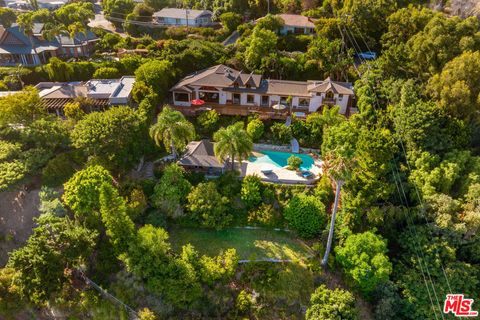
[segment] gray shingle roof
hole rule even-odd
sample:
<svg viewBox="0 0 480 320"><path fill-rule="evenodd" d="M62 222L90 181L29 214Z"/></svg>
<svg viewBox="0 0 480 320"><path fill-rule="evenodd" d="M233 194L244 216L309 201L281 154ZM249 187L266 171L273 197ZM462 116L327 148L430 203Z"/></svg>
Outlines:
<svg viewBox="0 0 480 320"><path fill-rule="evenodd" d="M40 39L44 24L35 22L33 31L34 35L32 38L33 45L36 49L38 54L45 51L55 50L62 47L76 46L80 45L85 41L94 41L98 39L94 33L88 30L86 34L82 33L77 33L72 39L67 35L60 35L51 40ZM33 54L34 52L33 47L31 46L29 38L25 35L23 31L17 24L14 24L3 32L10 34L8 36L13 37L17 39L18 44L0 43L0 53L9 54ZM4 35L4 40L8 35Z"/></svg>
<svg viewBox="0 0 480 320"><path fill-rule="evenodd" d="M214 153L214 144L208 140L203 140L199 141L195 141L191 142L187 145L187 151L185 154L178 162L180 165L191 166L195 166L211 168L222 168L225 166L223 164L219 163Z"/></svg>
<svg viewBox="0 0 480 320"><path fill-rule="evenodd" d="M352 83L333 81L329 78L322 81L299 81L264 79L260 75L244 73L233 69L221 64L210 68L199 71L184 78L173 87L170 91L180 91L193 92L193 86L221 88L226 91L237 92L248 92L286 96L290 95L307 97L314 93L331 91L338 94L354 95ZM247 82L252 88L241 87L247 84ZM239 87L235 87L233 83L239 83Z"/></svg>

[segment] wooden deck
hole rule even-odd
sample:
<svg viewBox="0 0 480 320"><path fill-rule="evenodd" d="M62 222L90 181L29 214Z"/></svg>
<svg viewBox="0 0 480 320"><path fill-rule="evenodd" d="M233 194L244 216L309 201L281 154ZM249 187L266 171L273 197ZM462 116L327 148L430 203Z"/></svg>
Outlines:
<svg viewBox="0 0 480 320"><path fill-rule="evenodd" d="M287 118L290 113L288 108L284 110L279 111L267 106L260 107L256 106L252 106L238 105L232 104L222 105L214 103L207 103L202 106L192 106L188 107L176 106L172 105L173 109L180 111L187 116L194 116L204 111L213 109L217 111L220 115L229 115L233 116L236 115L247 116L253 114L258 114L260 119L265 120L270 119L283 120ZM300 108L294 108L291 112L301 112L308 116L309 112L308 109Z"/></svg>

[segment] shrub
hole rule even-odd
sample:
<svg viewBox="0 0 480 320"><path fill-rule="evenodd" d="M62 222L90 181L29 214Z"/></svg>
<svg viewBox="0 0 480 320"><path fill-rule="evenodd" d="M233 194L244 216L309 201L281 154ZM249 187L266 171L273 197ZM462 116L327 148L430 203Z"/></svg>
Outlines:
<svg viewBox="0 0 480 320"><path fill-rule="evenodd" d="M198 124L205 130L209 132L215 131L218 127L219 115L216 110L210 110L202 113L197 119Z"/></svg>
<svg viewBox="0 0 480 320"><path fill-rule="evenodd" d="M244 290L242 290L237 297L236 302L236 309L242 313L248 313L252 306L253 306L254 302L251 294Z"/></svg>
<svg viewBox="0 0 480 320"><path fill-rule="evenodd" d="M85 117L86 115L79 102L70 102L64 105L64 113L67 119L70 119L75 121L79 121Z"/></svg>
<svg viewBox="0 0 480 320"><path fill-rule="evenodd" d="M67 181L75 172L75 164L69 154L65 153L57 155L49 161L42 171L42 181L45 186L55 187L60 185Z"/></svg>
<svg viewBox="0 0 480 320"><path fill-rule="evenodd" d="M256 206L261 203L262 199L261 180L257 175L249 175L244 178L242 182L241 195L241 199L247 208L252 208Z"/></svg>
<svg viewBox="0 0 480 320"><path fill-rule="evenodd" d="M306 315L307 320L339 319L346 320L353 320L357 319L357 312L355 308L355 298L351 293L345 290L341 289L330 290L324 285L319 286L311 296L310 306L307 310Z"/></svg>
<svg viewBox="0 0 480 320"><path fill-rule="evenodd" d="M229 170L222 174L219 178L215 180L218 189L220 193L228 198L231 198L238 195L241 190L241 182L239 179L239 171L233 171Z"/></svg>
<svg viewBox="0 0 480 320"><path fill-rule="evenodd" d="M271 226L275 224L275 210L271 204L267 204L263 203L265 204L261 204L259 208L255 210L251 210L248 215L248 221L249 223L253 223L257 222L262 225Z"/></svg>
<svg viewBox="0 0 480 320"><path fill-rule="evenodd" d="M187 196L191 188L191 184L185 179L185 172L183 168L176 164L171 164L165 168L164 173L156 186L155 186L152 198L153 205L166 213L169 217L177 217L183 215L183 210L182 206L185 202Z"/></svg>
<svg viewBox="0 0 480 320"><path fill-rule="evenodd" d="M290 127L288 127L283 123L277 122L272 125L270 129L272 133L272 138L274 143L284 144L288 144L292 138L292 135Z"/></svg>
<svg viewBox="0 0 480 320"><path fill-rule="evenodd" d="M147 199L142 189L137 187L133 189L130 193L128 200L127 212L131 219L135 221L144 211L147 207L148 206L147 201Z"/></svg>
<svg viewBox="0 0 480 320"><path fill-rule="evenodd" d="M293 155L292 155L287 159L288 169L291 170L298 170L303 162L303 161L300 157Z"/></svg>
<svg viewBox="0 0 480 320"><path fill-rule="evenodd" d="M188 202L187 206L188 210L192 213L195 219L200 222L203 226L213 228L220 229L229 224L233 217L228 212L227 203L228 205L228 199L220 194L217 190L214 182L204 182L193 188L187 198Z"/></svg>
<svg viewBox="0 0 480 320"><path fill-rule="evenodd" d="M288 203L284 210L284 215L291 228L295 229L300 236L306 238L311 238L319 234L325 226L326 214L324 205L314 196L300 194L293 197Z"/></svg>
<svg viewBox="0 0 480 320"><path fill-rule="evenodd" d="M21 152L21 144L17 143L13 143L6 141L0 140L0 161L7 161L17 157Z"/></svg>
<svg viewBox="0 0 480 320"><path fill-rule="evenodd" d="M111 79L118 78L121 76L119 71L117 68L113 67L100 67L94 72L93 77L95 79Z"/></svg>
<svg viewBox="0 0 480 320"><path fill-rule="evenodd" d="M264 125L262 121L260 119L256 118L256 119L251 120L248 124L246 129L248 134L249 134L253 141L258 141L262 136L264 132Z"/></svg>
<svg viewBox="0 0 480 320"><path fill-rule="evenodd" d="M242 17L240 14L231 12L227 12L220 15L219 19L225 29L231 32L235 31L242 21Z"/></svg>
<svg viewBox="0 0 480 320"><path fill-rule="evenodd" d="M25 166L24 164L17 160L10 162L0 162L0 192L5 190L22 179L23 179L26 173Z"/></svg>
<svg viewBox="0 0 480 320"><path fill-rule="evenodd" d="M145 224L149 224L155 227L160 228L166 228L167 226L167 221L166 217L163 213L156 209L152 209L148 214L145 220Z"/></svg>

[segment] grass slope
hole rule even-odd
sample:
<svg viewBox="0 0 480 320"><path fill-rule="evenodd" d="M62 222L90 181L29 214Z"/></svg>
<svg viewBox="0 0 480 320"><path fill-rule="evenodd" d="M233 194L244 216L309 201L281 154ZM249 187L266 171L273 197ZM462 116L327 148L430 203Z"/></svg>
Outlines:
<svg viewBox="0 0 480 320"><path fill-rule="evenodd" d="M302 242L294 238L292 234L284 231L277 231L265 229L239 229L231 228L218 231L217 230L194 228L172 228L169 232L173 250L180 252L182 245L190 243L202 254L213 256L229 248L235 248L240 259L261 259L268 258L298 260L304 259L312 255L311 249Z"/></svg>

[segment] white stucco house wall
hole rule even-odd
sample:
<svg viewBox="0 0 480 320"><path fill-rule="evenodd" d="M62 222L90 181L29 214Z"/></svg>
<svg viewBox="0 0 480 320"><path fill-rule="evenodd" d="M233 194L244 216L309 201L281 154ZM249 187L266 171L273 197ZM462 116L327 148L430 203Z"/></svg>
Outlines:
<svg viewBox="0 0 480 320"><path fill-rule="evenodd" d="M172 26L188 26L195 27L208 26L212 24L212 17L213 13L208 10L195 10L187 9L169 8L165 8L153 14L153 21L159 25Z"/></svg>

